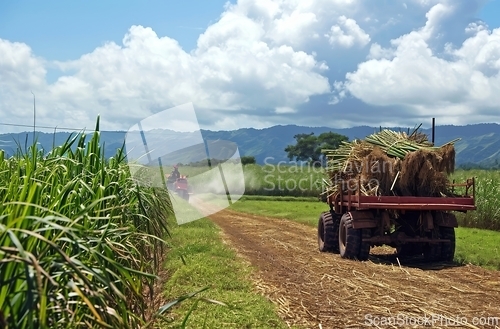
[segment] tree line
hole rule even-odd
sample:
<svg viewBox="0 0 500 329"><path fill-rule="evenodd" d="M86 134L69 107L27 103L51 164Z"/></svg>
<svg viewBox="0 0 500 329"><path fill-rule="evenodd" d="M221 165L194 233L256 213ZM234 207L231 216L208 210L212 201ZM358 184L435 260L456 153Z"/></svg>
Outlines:
<svg viewBox="0 0 500 329"><path fill-rule="evenodd" d="M325 164L325 157L321 150L328 149L336 149L344 142L348 142L348 137L343 135L332 132L326 132L317 136L313 133L305 134L298 134L294 136L296 143L295 145L288 145L285 149L289 160L303 161L315 166L320 166Z"/></svg>

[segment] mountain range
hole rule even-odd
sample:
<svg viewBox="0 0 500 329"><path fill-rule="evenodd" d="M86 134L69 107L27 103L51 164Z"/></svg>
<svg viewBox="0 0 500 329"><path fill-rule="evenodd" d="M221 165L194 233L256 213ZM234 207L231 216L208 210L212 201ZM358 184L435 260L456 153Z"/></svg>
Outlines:
<svg viewBox="0 0 500 329"><path fill-rule="evenodd" d="M202 138L208 141L229 141L234 143L238 148L240 156L254 156L258 164L275 163L282 161L289 161L284 150L287 145L295 144L294 135L304 133L313 133L317 135L330 131L347 136L351 140L358 138L363 138L382 129L389 129L399 131L412 131L416 127L379 127L361 126L349 128L311 127L292 125L278 125L263 129L245 128L229 131L221 131L201 130ZM460 138L455 144L457 167L500 167L500 125L495 123L485 123L462 126L444 125L435 127L435 145L439 146L453 140ZM8 155L12 155L19 147L23 149L32 144L33 132L0 134L0 146ZM123 147L126 131L101 131L101 142L104 147L106 157L113 156L118 148ZM66 132L50 133L36 132L36 139L43 150L49 150L67 140L71 133ZM431 128L419 130L431 137ZM175 136L184 135L189 140L190 133L176 133ZM178 138L172 140L174 144L178 145ZM91 135L92 131L86 134Z"/></svg>

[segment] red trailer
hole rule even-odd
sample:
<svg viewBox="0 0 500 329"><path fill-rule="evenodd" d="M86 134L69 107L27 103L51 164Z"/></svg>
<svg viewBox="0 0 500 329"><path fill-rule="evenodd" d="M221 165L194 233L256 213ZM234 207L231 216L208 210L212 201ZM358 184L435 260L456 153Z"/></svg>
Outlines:
<svg viewBox="0 0 500 329"><path fill-rule="evenodd" d="M475 202L475 182L472 178L461 184L451 184L451 190L454 196L432 197L404 196L369 196L359 195L350 189L346 189L339 185L338 192L328 197L326 201L330 207L330 211L320 214L318 226L318 243L320 251L339 253L344 258L363 260L368 260L371 247L386 245L396 248L399 256L410 256L423 255L427 261L453 261L455 250L455 228L459 226L453 211L464 212L476 209ZM462 194L457 194L457 190L462 190ZM358 192L360 184L358 180Z"/></svg>

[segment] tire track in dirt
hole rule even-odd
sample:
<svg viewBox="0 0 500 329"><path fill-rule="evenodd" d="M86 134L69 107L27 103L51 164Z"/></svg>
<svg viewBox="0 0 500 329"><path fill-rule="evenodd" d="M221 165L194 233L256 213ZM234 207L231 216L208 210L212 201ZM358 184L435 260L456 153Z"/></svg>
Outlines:
<svg viewBox="0 0 500 329"><path fill-rule="evenodd" d="M226 240L257 269L255 283L259 290L279 306L279 315L290 325L300 325L306 328L356 328L375 327L376 321L391 320L393 325L379 323L382 328L426 327L410 324L426 324L436 328L462 327L467 328L500 328L491 317L498 317L500 323L500 272L487 270L474 266L454 266L450 264L434 264L434 269L411 266L400 266L397 261L374 255L366 262L345 260L336 254L318 252L316 229L289 220L264 217L226 210L207 216L223 230ZM481 318L492 325L471 325L474 317ZM388 250L378 249L378 253Z"/></svg>

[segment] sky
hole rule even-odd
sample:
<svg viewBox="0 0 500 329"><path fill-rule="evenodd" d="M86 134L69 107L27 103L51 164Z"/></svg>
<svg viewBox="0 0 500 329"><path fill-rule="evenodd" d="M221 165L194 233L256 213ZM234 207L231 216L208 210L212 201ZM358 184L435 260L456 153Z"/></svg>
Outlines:
<svg viewBox="0 0 500 329"><path fill-rule="evenodd" d="M33 126L33 94L36 99L36 126L41 130L92 129L99 115L102 130L126 130L143 119L167 109L189 103L193 104L201 129L230 130L246 127L260 128L288 124L341 128L364 125L413 127L421 123L428 127L435 116L437 125L500 122L500 0L377 0L309 0L159 1L56 1L0 0L0 133L29 130L9 124Z"/></svg>

